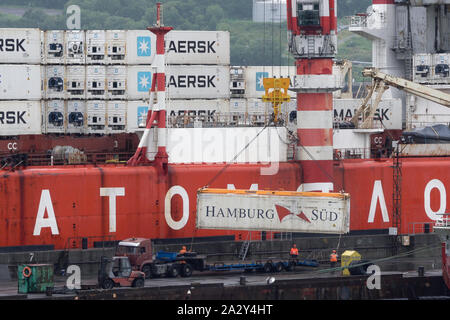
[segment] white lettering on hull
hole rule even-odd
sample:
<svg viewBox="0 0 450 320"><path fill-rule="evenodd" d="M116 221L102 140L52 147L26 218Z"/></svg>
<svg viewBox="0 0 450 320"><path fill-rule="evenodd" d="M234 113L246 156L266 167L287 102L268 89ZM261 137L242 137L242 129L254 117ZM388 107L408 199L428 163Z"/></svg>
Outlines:
<svg viewBox="0 0 450 320"><path fill-rule="evenodd" d="M41 196L37 215L33 235L36 236L40 236L42 228L51 228L52 235L58 235L59 233L54 211L49 190L45 189L41 191ZM49 218L44 218L45 214L46 210Z"/></svg>
<svg viewBox="0 0 450 320"><path fill-rule="evenodd" d="M116 197L119 196L125 196L125 188L100 188L100 196L105 196L109 197L109 232L111 233L116 232L117 228L116 227Z"/></svg>
<svg viewBox="0 0 450 320"><path fill-rule="evenodd" d="M446 189L444 185L441 181L437 179L433 179L426 185L424 193L424 208L427 215L431 220L437 220L441 218L442 214L446 213L447 202L446 201ZM439 192L440 196L440 206L437 211L433 211L430 204L431 200L431 191L436 188Z"/></svg>
<svg viewBox="0 0 450 320"><path fill-rule="evenodd" d="M378 202L380 203L381 210L382 214L383 222L389 222L389 216L385 201L383 189L381 180L376 180L374 184L374 186L372 196L369 213L368 221L369 223L373 223L374 222L375 214Z"/></svg>
<svg viewBox="0 0 450 320"><path fill-rule="evenodd" d="M166 221L170 228L174 230L179 230L185 227L189 219L189 197L187 191L183 187L179 186L172 186L166 194L165 201L165 217ZM183 205L183 214L182 218L178 221L174 221L171 214L171 199L176 195L181 196Z"/></svg>

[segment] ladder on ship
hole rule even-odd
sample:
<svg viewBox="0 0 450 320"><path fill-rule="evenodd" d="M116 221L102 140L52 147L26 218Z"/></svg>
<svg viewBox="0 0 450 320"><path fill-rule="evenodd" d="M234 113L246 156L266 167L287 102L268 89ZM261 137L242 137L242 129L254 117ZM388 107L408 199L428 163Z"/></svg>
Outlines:
<svg viewBox="0 0 450 320"><path fill-rule="evenodd" d="M242 244L241 249L240 247L239 259L241 260L245 260L246 257L250 246L251 240L251 232L249 232L246 239Z"/></svg>

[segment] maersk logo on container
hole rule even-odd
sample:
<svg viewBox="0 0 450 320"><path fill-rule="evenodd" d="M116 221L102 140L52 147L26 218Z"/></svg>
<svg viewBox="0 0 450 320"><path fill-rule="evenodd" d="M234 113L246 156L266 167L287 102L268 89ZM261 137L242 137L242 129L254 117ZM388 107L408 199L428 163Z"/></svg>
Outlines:
<svg viewBox="0 0 450 320"><path fill-rule="evenodd" d="M0 38L0 52L5 52L3 51L10 52L24 52L26 51L23 45L25 41L25 39L18 39L8 38L6 39Z"/></svg>
<svg viewBox="0 0 450 320"><path fill-rule="evenodd" d="M267 72L256 72L256 91L265 91L263 84L263 79L269 77L269 73Z"/></svg>
<svg viewBox="0 0 450 320"><path fill-rule="evenodd" d="M137 111L137 123L139 127L145 127L146 123L146 119L148 112L148 106L138 106Z"/></svg>
<svg viewBox="0 0 450 320"><path fill-rule="evenodd" d="M137 55L140 57L150 57L151 55L151 41L150 37L146 36L138 36L137 39Z"/></svg>
<svg viewBox="0 0 450 320"><path fill-rule="evenodd" d="M141 92L146 92L150 90L151 86L151 79L152 75L151 72L145 72L147 71L143 72L138 72L137 76L138 86L138 91Z"/></svg>

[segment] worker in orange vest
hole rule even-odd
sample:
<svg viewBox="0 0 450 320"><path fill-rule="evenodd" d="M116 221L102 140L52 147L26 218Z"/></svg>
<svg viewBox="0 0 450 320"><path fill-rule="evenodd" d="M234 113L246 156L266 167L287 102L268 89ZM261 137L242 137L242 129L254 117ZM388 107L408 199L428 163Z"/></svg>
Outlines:
<svg viewBox="0 0 450 320"><path fill-rule="evenodd" d="M336 252L336 250L332 250L332 252L330 256L330 266L331 268L335 268L338 260L338 256ZM334 274L334 269L333 272Z"/></svg>
<svg viewBox="0 0 450 320"><path fill-rule="evenodd" d="M179 255L183 255L187 252L186 247L187 246L182 246L182 248L179 252Z"/></svg>
<svg viewBox="0 0 450 320"><path fill-rule="evenodd" d="M297 249L296 244L293 244L292 249L291 247L290 254L291 258L295 258L294 259L298 258L298 247Z"/></svg>

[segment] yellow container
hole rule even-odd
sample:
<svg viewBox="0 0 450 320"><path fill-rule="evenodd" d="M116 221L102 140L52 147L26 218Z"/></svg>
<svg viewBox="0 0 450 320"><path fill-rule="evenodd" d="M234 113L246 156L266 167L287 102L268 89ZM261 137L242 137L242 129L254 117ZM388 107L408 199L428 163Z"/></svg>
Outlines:
<svg viewBox="0 0 450 320"><path fill-rule="evenodd" d="M347 250L342 254L341 259L341 267L348 267L352 261L357 261L361 260L361 255L356 251L351 250ZM345 276L349 276L350 274L349 270L346 268L342 270L342 275Z"/></svg>

